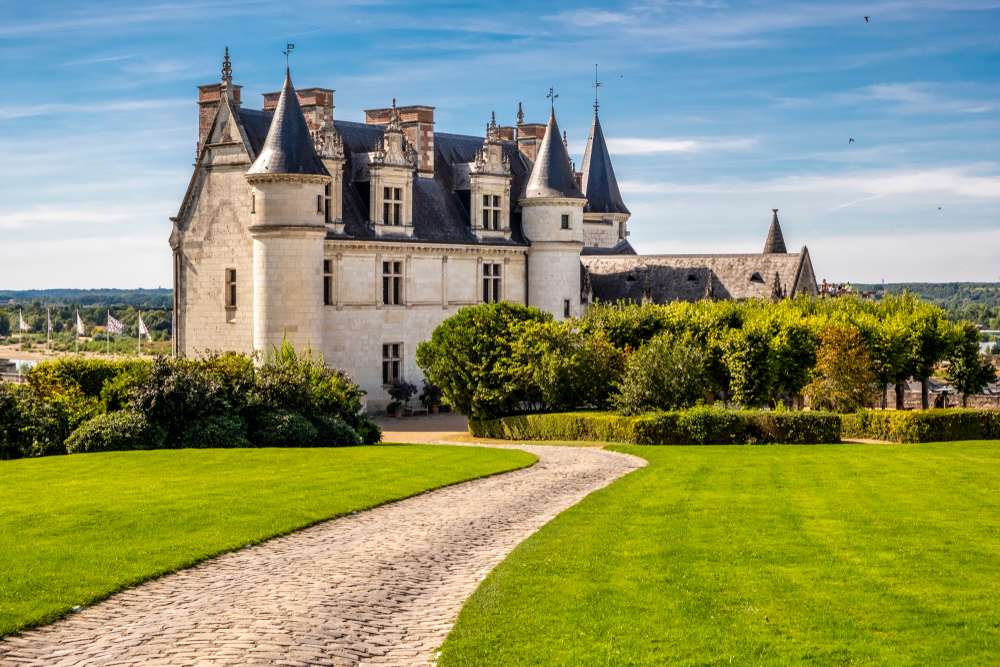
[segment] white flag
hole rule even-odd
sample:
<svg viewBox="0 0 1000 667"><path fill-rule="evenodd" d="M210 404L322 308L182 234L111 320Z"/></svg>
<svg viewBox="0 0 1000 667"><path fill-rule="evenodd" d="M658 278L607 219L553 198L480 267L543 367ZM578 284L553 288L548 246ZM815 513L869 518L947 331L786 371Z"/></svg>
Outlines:
<svg viewBox="0 0 1000 667"><path fill-rule="evenodd" d="M25 322L21 313L21 311L19 311L19 327L20 331L25 331L29 330L29 328L26 322Z"/></svg>
<svg viewBox="0 0 1000 667"><path fill-rule="evenodd" d="M138 319L139 333L140 339L142 335L145 334L148 340L152 343L152 340L148 330L142 319L140 314Z"/></svg>
<svg viewBox="0 0 1000 667"><path fill-rule="evenodd" d="M84 324L77 311L76 317L77 323L77 331L79 335L84 335Z"/></svg>

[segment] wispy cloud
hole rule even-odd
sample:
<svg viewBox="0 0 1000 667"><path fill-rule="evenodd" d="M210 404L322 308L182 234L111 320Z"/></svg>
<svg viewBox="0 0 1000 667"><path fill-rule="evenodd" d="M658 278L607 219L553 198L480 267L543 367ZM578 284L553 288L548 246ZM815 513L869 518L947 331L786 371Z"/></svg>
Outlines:
<svg viewBox="0 0 1000 667"><path fill-rule="evenodd" d="M139 54L129 54L131 55L126 55L110 57L81 60L58 64L59 67L83 64L105 62L135 58Z"/></svg>
<svg viewBox="0 0 1000 667"><path fill-rule="evenodd" d="M759 143L758 138L748 137L724 138L713 137L713 138L667 139L628 138L608 138L607 142L610 153L618 155L645 155L663 153L701 153L709 151L742 151L751 150L757 147Z"/></svg>
<svg viewBox="0 0 1000 667"><path fill-rule="evenodd" d="M167 107L188 106L192 103L190 99L160 99L158 100L121 100L92 104L52 104L0 107L0 120L25 117L69 113L101 113L117 111L135 111L149 109L161 109Z"/></svg>
<svg viewBox="0 0 1000 667"><path fill-rule="evenodd" d="M894 103L893 109L898 112L912 114L923 113L976 114L1000 110L1000 103L996 98L996 90L992 91L989 99L981 100L960 99L946 94L942 83L899 83L877 84L834 96L839 103L847 105L867 104L874 102ZM948 87L955 89L954 85Z"/></svg>

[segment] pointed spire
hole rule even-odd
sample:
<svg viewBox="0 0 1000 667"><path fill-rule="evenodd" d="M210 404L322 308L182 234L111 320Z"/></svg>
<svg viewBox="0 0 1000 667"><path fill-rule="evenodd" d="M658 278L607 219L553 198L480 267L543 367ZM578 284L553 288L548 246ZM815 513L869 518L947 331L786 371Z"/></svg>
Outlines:
<svg viewBox="0 0 1000 667"><path fill-rule="evenodd" d="M786 254L787 252L777 215L778 209L773 209L773 216L763 252L765 254Z"/></svg>
<svg viewBox="0 0 1000 667"><path fill-rule="evenodd" d="M224 61L222 69L222 81L231 85L232 81L232 69L231 65L227 46L225 49L225 54Z"/></svg>
<svg viewBox="0 0 1000 667"><path fill-rule="evenodd" d="M582 165L582 190L587 196L590 211L630 214L622 199L596 109L595 114Z"/></svg>
<svg viewBox="0 0 1000 667"><path fill-rule="evenodd" d="M552 110L525 192L525 198L552 198L556 197L575 198L584 198L577 185L567 151L560 138L560 132Z"/></svg>
<svg viewBox="0 0 1000 667"><path fill-rule="evenodd" d="M522 105L519 101L517 116L517 124L522 125L524 121L524 115L522 109Z"/></svg>
<svg viewBox="0 0 1000 667"><path fill-rule="evenodd" d="M262 150L247 174L297 174L330 176L317 154L296 94L291 82L290 74L286 68L286 78Z"/></svg>

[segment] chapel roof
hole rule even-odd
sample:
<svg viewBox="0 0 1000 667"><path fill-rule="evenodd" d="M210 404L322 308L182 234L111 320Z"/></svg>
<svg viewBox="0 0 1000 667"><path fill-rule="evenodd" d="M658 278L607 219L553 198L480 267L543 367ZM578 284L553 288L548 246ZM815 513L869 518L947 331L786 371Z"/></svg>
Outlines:
<svg viewBox="0 0 1000 667"><path fill-rule="evenodd" d="M597 112L595 107L595 115L585 151L582 166L582 191L586 196L591 211L630 214L621 196Z"/></svg>
<svg viewBox="0 0 1000 667"><path fill-rule="evenodd" d="M296 174L329 176L329 172L317 154L296 94L290 78L290 73L286 69L286 78L262 147L247 174Z"/></svg>
<svg viewBox="0 0 1000 667"><path fill-rule="evenodd" d="M678 300L692 302L707 298L719 300L756 298L771 299L783 298L802 291L815 295L815 283L807 250L804 246L798 254L663 255L607 256L583 256L581 261L589 273L594 299L613 303L621 300L639 302L646 300L661 304Z"/></svg>
<svg viewBox="0 0 1000 667"><path fill-rule="evenodd" d="M768 254L783 253L787 252L785 244L778 219L777 213L778 209L773 209L773 216L764 248L763 253Z"/></svg>
<svg viewBox="0 0 1000 667"><path fill-rule="evenodd" d="M525 190L524 198L585 198L577 185L574 172L565 146L561 137L553 108Z"/></svg>

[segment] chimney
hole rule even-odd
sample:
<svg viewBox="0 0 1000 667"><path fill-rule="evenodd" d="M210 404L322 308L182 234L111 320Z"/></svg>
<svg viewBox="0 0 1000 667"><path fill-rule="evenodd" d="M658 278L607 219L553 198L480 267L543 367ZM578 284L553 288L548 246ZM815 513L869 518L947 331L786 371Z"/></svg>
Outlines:
<svg viewBox="0 0 1000 667"><path fill-rule="evenodd" d="M499 133L501 140L506 140L511 141L515 140L516 134L516 128L511 126L500 126L499 129Z"/></svg>
<svg viewBox="0 0 1000 667"><path fill-rule="evenodd" d="M517 127L517 140L520 151L533 163L536 158L538 148L545 134L546 128L546 124L528 123L520 123Z"/></svg>
<svg viewBox="0 0 1000 667"><path fill-rule="evenodd" d="M400 121L400 125L409 144L413 147L417 154L417 172L420 177L433 178L434 174L434 122L433 117L434 107L417 105L396 108ZM365 110L367 124L386 126L389 122L391 108Z"/></svg>
<svg viewBox="0 0 1000 667"><path fill-rule="evenodd" d="M234 106L239 107L241 103L241 86L232 86L232 70L227 47L222 72L222 83L199 86L199 135L196 157L200 152L220 104L223 91L230 91Z"/></svg>

